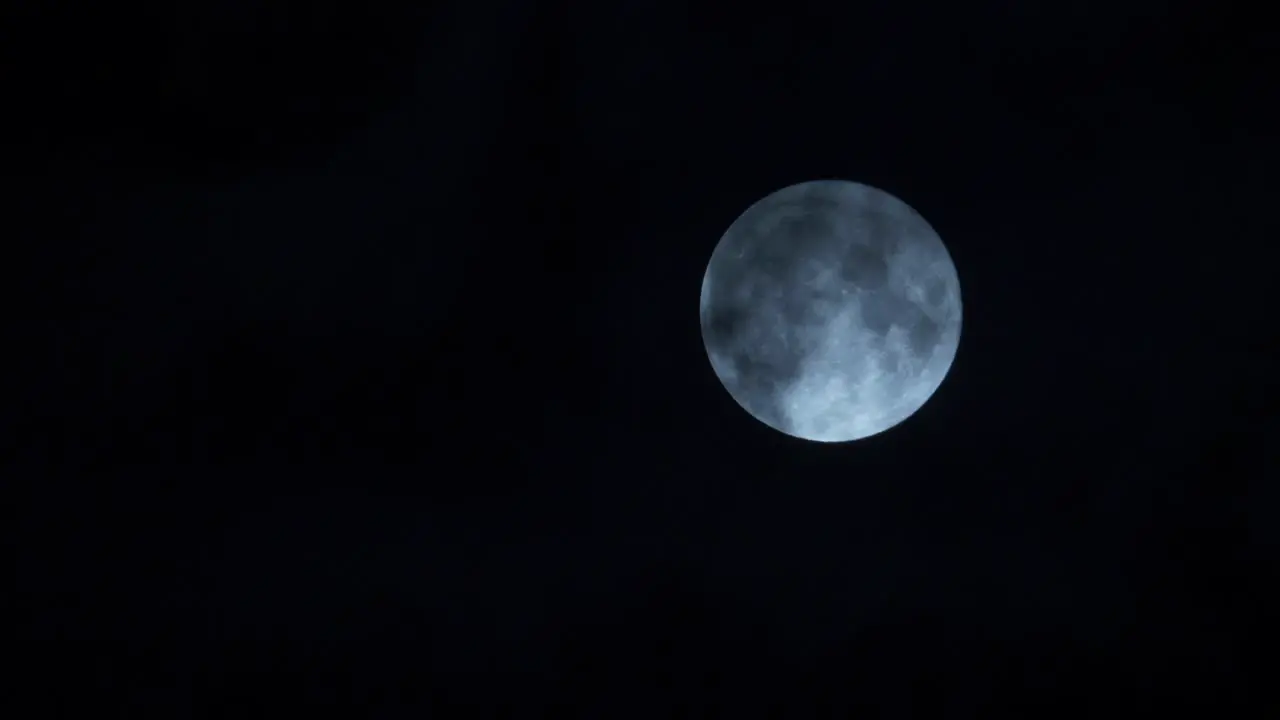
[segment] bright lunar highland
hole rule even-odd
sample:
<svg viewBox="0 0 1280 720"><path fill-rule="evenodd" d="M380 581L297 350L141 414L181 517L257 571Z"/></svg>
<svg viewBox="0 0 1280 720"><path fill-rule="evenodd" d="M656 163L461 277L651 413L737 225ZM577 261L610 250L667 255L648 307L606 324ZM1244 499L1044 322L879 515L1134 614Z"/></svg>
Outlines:
<svg viewBox="0 0 1280 720"><path fill-rule="evenodd" d="M791 436L815 441L838 442L865 438L898 425L921 408L940 386L955 359L961 331L962 307L957 270L940 237L918 212L894 196L870 186L846 181L822 180L798 184L779 190L750 206L727 230L712 253L701 288L700 315L703 340L714 371L736 403L761 422Z"/></svg>

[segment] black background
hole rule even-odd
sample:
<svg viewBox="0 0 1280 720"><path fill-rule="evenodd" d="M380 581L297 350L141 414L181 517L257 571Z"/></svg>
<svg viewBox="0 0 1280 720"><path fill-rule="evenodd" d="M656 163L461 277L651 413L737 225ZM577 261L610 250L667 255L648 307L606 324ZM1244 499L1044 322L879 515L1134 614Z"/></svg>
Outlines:
<svg viewBox="0 0 1280 720"><path fill-rule="evenodd" d="M172 717L243 717L256 711L333 711L382 718L458 713L654 718L783 711L790 717L1068 717L1194 709L1232 718L1266 713L1263 678L1278 551L1272 324L1277 138L1266 25L1228 2L790 2L766 6L712 2L232 2L23 5L4 11L8 194L3 261L6 374L1 381L6 540L15 551L17 681L52 715L79 705ZM941 233L959 269L967 317L958 358L935 400L897 430L848 446L814 446L775 434L740 411L709 370L695 310L704 265L721 233L752 201L787 184L825 176L862 181L904 198Z"/></svg>

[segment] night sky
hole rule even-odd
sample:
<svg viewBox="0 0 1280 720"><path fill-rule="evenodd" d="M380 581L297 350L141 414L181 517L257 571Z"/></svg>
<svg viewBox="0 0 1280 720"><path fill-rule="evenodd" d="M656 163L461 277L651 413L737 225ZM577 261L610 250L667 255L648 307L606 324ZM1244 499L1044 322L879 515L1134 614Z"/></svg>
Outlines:
<svg viewBox="0 0 1280 720"><path fill-rule="evenodd" d="M222 2L43 5L3 10L7 174L16 179L0 229L5 361L0 426L5 542L15 549L17 677L52 718L80 706L173 718L328 712L379 718L454 716L635 718L782 717L1145 717L1180 708L1234 719L1278 709L1260 687L1280 572L1274 258L1280 117L1265 56L1275 39L1232 4L1146 0L954 3L792 0L767 7L721 1ZM859 443L819 446L780 435L743 413L712 373L700 336L697 301L705 265L722 233L749 204L780 187L825 177L880 187L914 206L942 236L959 270L966 318L956 363L935 398L902 426Z"/></svg>

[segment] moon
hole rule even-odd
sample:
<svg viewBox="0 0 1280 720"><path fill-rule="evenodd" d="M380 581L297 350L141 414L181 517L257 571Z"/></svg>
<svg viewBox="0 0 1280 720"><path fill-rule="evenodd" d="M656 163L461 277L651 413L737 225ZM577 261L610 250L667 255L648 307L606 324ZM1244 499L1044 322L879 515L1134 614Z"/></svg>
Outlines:
<svg viewBox="0 0 1280 720"><path fill-rule="evenodd" d="M962 325L962 307L957 270L939 235L918 212L891 194L863 184L839 180L817 180L785 187L752 204L726 230L711 255L701 286L700 315L702 337L712 369L737 404L767 426L793 437L820 442L845 442L869 437L897 426L919 410L939 388L956 357Z"/></svg>

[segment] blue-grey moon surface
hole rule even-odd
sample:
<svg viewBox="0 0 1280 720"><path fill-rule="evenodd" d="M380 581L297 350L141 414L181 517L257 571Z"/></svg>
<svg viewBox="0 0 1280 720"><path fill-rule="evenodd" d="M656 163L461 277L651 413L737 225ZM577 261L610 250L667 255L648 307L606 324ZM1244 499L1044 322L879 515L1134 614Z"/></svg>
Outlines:
<svg viewBox="0 0 1280 720"><path fill-rule="evenodd" d="M787 435L819 442L843 442L869 437L899 425L928 402L948 374L959 347L963 308L956 266L938 234L918 212L887 192L862 184L838 180L818 180L785 187L752 204L728 228L713 251L701 285L700 314L702 337L712 368L731 397L754 418Z"/></svg>

